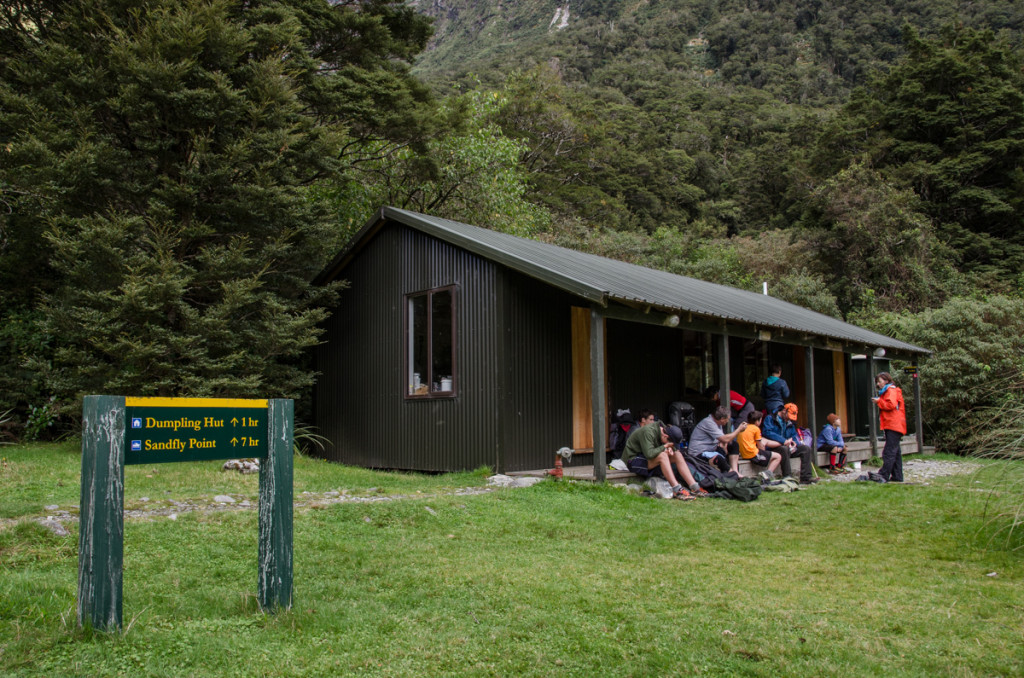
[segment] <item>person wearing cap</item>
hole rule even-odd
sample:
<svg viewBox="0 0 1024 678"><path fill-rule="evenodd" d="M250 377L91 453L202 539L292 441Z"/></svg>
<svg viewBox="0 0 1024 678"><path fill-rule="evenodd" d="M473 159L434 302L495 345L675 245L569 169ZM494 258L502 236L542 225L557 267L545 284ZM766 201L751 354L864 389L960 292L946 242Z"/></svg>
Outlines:
<svg viewBox="0 0 1024 678"><path fill-rule="evenodd" d="M773 449L781 454L782 460L781 465L783 476L792 476L790 458L798 454L801 460L800 484L812 484L819 481L813 476L812 465L812 450L808 445L797 444L797 433L795 424L798 414L798 407L793 403L787 403L776 412L765 417L762 430L764 438L780 444Z"/></svg>
<svg viewBox="0 0 1024 678"><path fill-rule="evenodd" d="M643 477L655 476L664 478L672 487L673 496L682 499L692 499L694 495L703 495L707 494L696 482L677 446L682 443L682 431L677 427L655 421L642 427L627 439L622 459L628 466L629 470ZM673 463L678 471L681 480L686 483L689 491L680 483L673 471Z"/></svg>
<svg viewBox="0 0 1024 678"><path fill-rule="evenodd" d="M835 413L831 413L827 415L827 422L823 427L816 441L817 451L829 453L829 474L840 474L844 472L846 458L845 445L841 431L842 421Z"/></svg>
<svg viewBox="0 0 1024 678"><path fill-rule="evenodd" d="M738 464L739 454L738 446L734 442L737 435L747 427L747 422L742 422L732 433L724 433L724 427L729 421L729 409L723 406L718 406L715 411L697 424L691 436L688 448L688 453L696 457L700 457L709 461L717 466L722 471L734 470Z"/></svg>
<svg viewBox="0 0 1024 678"><path fill-rule="evenodd" d="M734 428L738 427L742 422L748 421L749 413L755 409L753 402L734 390L730 390L730 408L732 412L732 424ZM714 406L720 405L721 398L718 386L711 386L704 390L704 396L710 400Z"/></svg>

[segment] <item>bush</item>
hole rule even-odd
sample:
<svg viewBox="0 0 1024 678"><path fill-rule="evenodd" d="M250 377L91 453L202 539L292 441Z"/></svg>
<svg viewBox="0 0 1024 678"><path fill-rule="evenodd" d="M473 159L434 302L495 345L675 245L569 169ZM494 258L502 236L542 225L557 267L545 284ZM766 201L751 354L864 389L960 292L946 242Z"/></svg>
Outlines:
<svg viewBox="0 0 1024 678"><path fill-rule="evenodd" d="M913 314L886 313L853 319L856 323L934 351L932 356L924 360L920 368L924 424L933 439L943 450L960 453L985 451L983 447L991 442L983 434L990 429L1002 427L1007 423L1004 419L992 419L993 413L1015 407L1024 407L1024 393L1019 386L1024 384L1024 297L992 296L987 298L954 297L940 307Z"/></svg>

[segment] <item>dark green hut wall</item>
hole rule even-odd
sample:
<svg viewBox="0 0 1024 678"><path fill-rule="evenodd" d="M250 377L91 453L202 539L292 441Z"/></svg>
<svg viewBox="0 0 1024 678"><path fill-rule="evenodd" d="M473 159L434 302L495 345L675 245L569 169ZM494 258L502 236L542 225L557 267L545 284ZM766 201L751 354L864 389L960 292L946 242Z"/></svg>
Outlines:
<svg viewBox="0 0 1024 678"><path fill-rule="evenodd" d="M439 471L471 469L484 465L507 472L552 466L556 449L571 444L571 296L417 231L394 223L386 225L342 273L351 286L341 294L339 306L326 325L325 343L315 351L316 368L321 372L314 393L315 424L331 442L325 454L328 459L367 467ZM407 293L456 284L456 397L425 400L406 399L404 301Z"/></svg>
<svg viewBox="0 0 1024 678"><path fill-rule="evenodd" d="M505 471L528 470L553 466L556 450L564 446L572 447L571 297L549 286L506 269L501 316L504 320L504 355L496 359L504 366L502 393L500 397L501 421L504 443L501 447Z"/></svg>
<svg viewBox="0 0 1024 678"><path fill-rule="evenodd" d="M314 411L319 432L332 441L324 455L333 461L378 468L445 471L497 465L498 434L495 384L498 370L492 356L499 337L494 309L497 298L497 266L470 253L400 225L387 224L342 274L351 286L342 293L337 310L327 322L325 342L315 353L319 378L314 394ZM405 294L448 285L456 285L456 398L406 399L404 303Z"/></svg>

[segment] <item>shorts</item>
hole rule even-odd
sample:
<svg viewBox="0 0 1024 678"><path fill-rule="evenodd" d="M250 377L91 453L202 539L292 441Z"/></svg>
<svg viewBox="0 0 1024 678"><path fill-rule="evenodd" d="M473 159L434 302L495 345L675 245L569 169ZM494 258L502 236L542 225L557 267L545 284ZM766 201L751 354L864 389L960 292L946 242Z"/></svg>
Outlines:
<svg viewBox="0 0 1024 678"><path fill-rule="evenodd" d="M633 457L628 463L628 467L631 472L641 477L647 478L652 476L659 477L663 475L659 464L653 468L648 468L648 460L641 454Z"/></svg>
<svg viewBox="0 0 1024 678"><path fill-rule="evenodd" d="M771 460L772 452L771 450L758 450L758 453L754 457L747 459L752 463L761 466L768 466Z"/></svg>

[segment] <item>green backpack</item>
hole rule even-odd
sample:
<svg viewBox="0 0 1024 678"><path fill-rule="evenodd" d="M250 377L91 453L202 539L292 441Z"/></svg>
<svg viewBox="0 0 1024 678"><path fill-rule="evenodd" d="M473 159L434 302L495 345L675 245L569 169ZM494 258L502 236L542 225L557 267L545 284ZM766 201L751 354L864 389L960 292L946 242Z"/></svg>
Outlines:
<svg viewBox="0 0 1024 678"><path fill-rule="evenodd" d="M715 480L715 493L717 496L726 497L746 502L756 500L760 495L762 491L762 487L759 480L755 478L720 478Z"/></svg>

